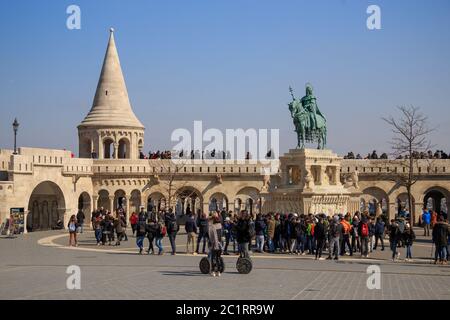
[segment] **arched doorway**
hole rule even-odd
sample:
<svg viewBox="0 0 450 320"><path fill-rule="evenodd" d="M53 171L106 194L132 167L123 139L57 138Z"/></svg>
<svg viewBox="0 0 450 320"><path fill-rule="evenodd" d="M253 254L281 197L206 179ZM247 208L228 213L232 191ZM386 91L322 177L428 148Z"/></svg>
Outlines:
<svg viewBox="0 0 450 320"><path fill-rule="evenodd" d="M55 226L57 221L60 219L64 222L65 205L65 201L63 193L59 186L50 181L45 181L36 186L30 196L28 207L30 211L31 219L31 231L48 230Z"/></svg>
<svg viewBox="0 0 450 320"><path fill-rule="evenodd" d="M374 216L377 215L377 210L381 210L381 211L385 216L389 216L389 206L388 197L387 193L383 190L377 187L370 187L363 190L360 201L361 206L360 210L363 212L367 210L369 214Z"/></svg>
<svg viewBox="0 0 450 320"><path fill-rule="evenodd" d="M209 202L209 212L221 211L223 210L228 211L228 200L224 193L215 193L210 197Z"/></svg>
<svg viewBox="0 0 450 320"><path fill-rule="evenodd" d="M126 204L127 198L126 200L126 195L125 191L118 189L114 194L114 198L113 207L111 211L114 211L119 208L126 210Z"/></svg>
<svg viewBox="0 0 450 320"><path fill-rule="evenodd" d="M409 207L408 195L407 193L403 193L399 195L398 195L396 199L395 207L395 211L397 215L402 216L407 212L412 215L414 212L415 205L415 201L414 197L410 196L412 197L412 208Z"/></svg>
<svg viewBox="0 0 450 320"><path fill-rule="evenodd" d="M439 187L435 187L427 190L424 196L424 207L429 210L435 211L439 213L443 212L448 213L449 199L449 193L446 189Z"/></svg>
<svg viewBox="0 0 450 320"><path fill-rule="evenodd" d="M175 211L177 215L187 215L191 213L196 213L198 209L202 210L202 201L201 196L199 191L195 189L190 187L186 187L181 189L177 191L177 195L176 206Z"/></svg>
<svg viewBox="0 0 450 320"><path fill-rule="evenodd" d="M155 212L159 212L165 209L166 204L166 200L162 193L158 192L153 192L155 193L150 194L148 198L147 199L147 211L151 212L151 211Z"/></svg>
<svg viewBox="0 0 450 320"><path fill-rule="evenodd" d="M100 190L98 194L97 207L100 211L102 209L111 211L110 204L109 196L109 192L106 190Z"/></svg>
<svg viewBox="0 0 450 320"><path fill-rule="evenodd" d="M130 206L129 210L132 212L140 212L141 202L141 193L140 191L136 189L131 192L130 205Z"/></svg>
<svg viewBox="0 0 450 320"><path fill-rule="evenodd" d="M235 195L237 199L241 200L241 206L245 207L243 209L247 210L252 216L254 216L258 213L259 209L256 205L256 204L260 202L259 198L260 200L259 190L253 187L246 187L242 189Z"/></svg>
<svg viewBox="0 0 450 320"><path fill-rule="evenodd" d="M130 143L128 139L127 138L123 138L119 140L118 151L118 158L121 159L129 159L130 157Z"/></svg>
<svg viewBox="0 0 450 320"><path fill-rule="evenodd" d="M91 217L92 208L91 205L91 199L90 195L86 192L82 192L84 193L81 193L78 199L78 210L83 212L85 216L85 221L90 221Z"/></svg>

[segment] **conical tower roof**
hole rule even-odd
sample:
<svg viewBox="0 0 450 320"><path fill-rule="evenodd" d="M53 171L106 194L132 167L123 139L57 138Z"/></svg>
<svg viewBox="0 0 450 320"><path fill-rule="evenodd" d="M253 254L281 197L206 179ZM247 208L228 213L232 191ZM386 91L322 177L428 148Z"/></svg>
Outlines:
<svg viewBox="0 0 450 320"><path fill-rule="evenodd" d="M78 127L123 127L144 128L143 124L140 122L133 112L130 103L126 86L122 72L114 38L114 31L111 27L109 40L101 72L96 91L92 107L88 114Z"/></svg>

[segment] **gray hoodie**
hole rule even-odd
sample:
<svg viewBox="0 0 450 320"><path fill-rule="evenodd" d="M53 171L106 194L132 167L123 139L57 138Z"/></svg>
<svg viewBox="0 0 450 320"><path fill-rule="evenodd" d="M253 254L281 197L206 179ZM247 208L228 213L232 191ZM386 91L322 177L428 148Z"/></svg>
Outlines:
<svg viewBox="0 0 450 320"><path fill-rule="evenodd" d="M220 250L221 248L220 242L218 238L217 227L212 221L209 221L208 226L208 231L209 245L209 249L212 250Z"/></svg>

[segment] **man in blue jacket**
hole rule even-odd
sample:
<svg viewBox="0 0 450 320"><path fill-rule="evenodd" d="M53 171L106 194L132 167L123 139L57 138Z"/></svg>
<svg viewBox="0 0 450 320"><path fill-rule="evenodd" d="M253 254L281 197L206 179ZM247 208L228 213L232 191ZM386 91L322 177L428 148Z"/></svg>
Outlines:
<svg viewBox="0 0 450 320"><path fill-rule="evenodd" d="M384 251L384 241L385 225L384 221L380 218L382 217L378 217L375 226L375 244L373 249L376 250L378 244L378 240L380 240L382 249L380 250L383 251Z"/></svg>
<svg viewBox="0 0 450 320"><path fill-rule="evenodd" d="M422 216L422 220L424 231L424 236L430 236L430 232L431 216L430 212L424 208Z"/></svg>

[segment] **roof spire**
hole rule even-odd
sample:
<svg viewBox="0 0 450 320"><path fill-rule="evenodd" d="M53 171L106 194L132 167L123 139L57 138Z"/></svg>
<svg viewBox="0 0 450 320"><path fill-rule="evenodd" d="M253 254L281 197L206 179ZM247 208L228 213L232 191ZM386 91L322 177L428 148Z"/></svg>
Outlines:
<svg viewBox="0 0 450 320"><path fill-rule="evenodd" d="M89 113L79 126L130 127L145 128L133 113L129 99L127 90L121 67L119 58L114 38L114 29L110 27L110 34L106 52L92 107Z"/></svg>

